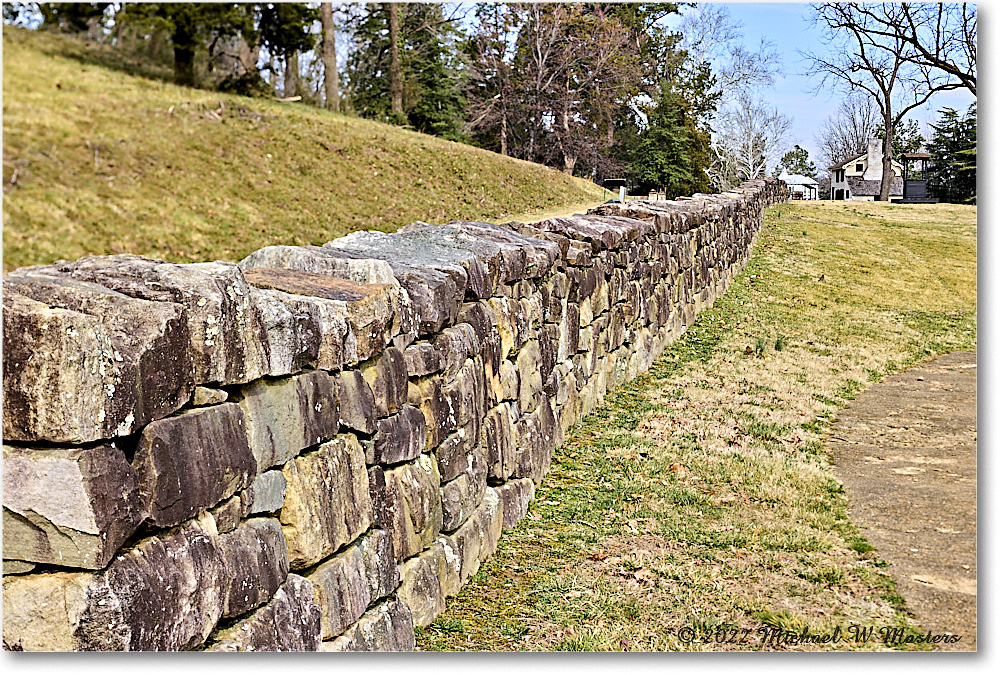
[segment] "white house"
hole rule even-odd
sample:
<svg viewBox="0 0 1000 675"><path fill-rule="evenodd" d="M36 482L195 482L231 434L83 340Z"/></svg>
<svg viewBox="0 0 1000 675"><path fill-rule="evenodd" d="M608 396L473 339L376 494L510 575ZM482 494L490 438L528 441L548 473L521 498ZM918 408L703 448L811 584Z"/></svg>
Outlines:
<svg viewBox="0 0 1000 675"><path fill-rule="evenodd" d="M829 168L831 172L831 200L874 201L879 194L883 172L882 157L882 140L873 139L869 141L867 154L851 157ZM894 174L890 186L890 197L903 195L902 166L896 161L892 161L891 166Z"/></svg>
<svg viewBox="0 0 1000 675"><path fill-rule="evenodd" d="M818 199L818 194L819 186L816 180L807 176L798 174L789 174L783 169L781 174L778 179L784 181L789 188L790 192L790 199L795 200L814 200Z"/></svg>

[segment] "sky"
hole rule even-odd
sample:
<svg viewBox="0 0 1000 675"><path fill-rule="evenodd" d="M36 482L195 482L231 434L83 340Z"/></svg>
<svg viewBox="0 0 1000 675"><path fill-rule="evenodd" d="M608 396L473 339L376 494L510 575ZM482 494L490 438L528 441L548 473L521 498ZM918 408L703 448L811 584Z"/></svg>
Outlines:
<svg viewBox="0 0 1000 675"><path fill-rule="evenodd" d="M743 25L744 39L748 48L758 44L762 37L772 42L781 59L784 74L778 77L774 87L764 93L764 98L791 119L790 144L798 144L809 151L810 159L815 162L819 155L815 135L822 122L835 111L842 97L842 92L830 90L814 93L818 80L804 75L809 63L798 53L802 51L824 52L826 47L819 39L819 29L809 23L810 5L803 3L780 3L737 2L723 3L734 19ZM927 123L936 121L941 108L950 107L963 112L976 98L963 89L935 94L925 105L911 112L908 117L918 121L927 139L932 132Z"/></svg>

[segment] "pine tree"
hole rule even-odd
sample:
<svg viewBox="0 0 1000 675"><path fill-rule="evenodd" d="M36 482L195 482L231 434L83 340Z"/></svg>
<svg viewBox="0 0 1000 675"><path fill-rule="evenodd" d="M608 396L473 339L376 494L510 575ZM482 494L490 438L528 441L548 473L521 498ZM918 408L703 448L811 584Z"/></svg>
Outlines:
<svg viewBox="0 0 1000 675"><path fill-rule="evenodd" d="M648 127L637 136L628 158L629 177L636 190L644 192L654 189L662 189L668 198L707 190L707 176L702 168L707 163L709 136L698 130L686 102L673 92L665 89L656 107L648 114Z"/></svg>
<svg viewBox="0 0 1000 675"><path fill-rule="evenodd" d="M396 123L404 123L422 132L456 140L463 138L461 127L465 117L466 102L462 92L461 78L464 66L459 59L457 43L460 35L452 22L445 15L441 5L426 3L396 3L400 18L400 61L402 81L402 120L393 115L391 89L391 50L388 12L381 5L365 5L353 21L354 47L347 63L348 92L354 110L363 117Z"/></svg>
<svg viewBox="0 0 1000 675"><path fill-rule="evenodd" d="M955 109L947 108L941 110L938 123L931 125L934 130L933 138L927 145L931 160L931 165L928 170L928 189L930 194L943 202L958 203L976 203L976 189L977 107L974 102L962 117Z"/></svg>
<svg viewBox="0 0 1000 675"><path fill-rule="evenodd" d="M312 50L316 43L316 37L311 31L313 23L321 18L319 8L297 3L269 3L261 6L259 29L261 40L270 53L281 57L285 62L285 81L284 96L293 96L299 93L299 53Z"/></svg>
<svg viewBox="0 0 1000 675"><path fill-rule="evenodd" d="M776 173L780 173L784 171L790 174L796 174L806 176L815 179L817 171L816 167L809 159L808 151L796 144L793 149L785 154L776 168Z"/></svg>

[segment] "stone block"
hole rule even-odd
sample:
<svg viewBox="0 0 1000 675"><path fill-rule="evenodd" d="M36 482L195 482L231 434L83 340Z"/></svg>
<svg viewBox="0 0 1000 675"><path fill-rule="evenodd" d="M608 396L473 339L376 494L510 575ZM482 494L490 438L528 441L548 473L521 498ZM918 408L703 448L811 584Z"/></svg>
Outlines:
<svg viewBox="0 0 1000 675"><path fill-rule="evenodd" d="M444 379L449 379L455 376L468 359L476 357L480 350L480 340L471 325L465 323L443 329L433 340L434 348L437 352Z"/></svg>
<svg viewBox="0 0 1000 675"><path fill-rule="evenodd" d="M529 325L527 319L523 314L523 309L520 302L506 297L495 297L489 299L486 303L494 315L496 328L499 334L501 342L501 357L506 358L513 352L521 348L528 337L528 331Z"/></svg>
<svg viewBox="0 0 1000 675"><path fill-rule="evenodd" d="M349 330L345 338L344 362L352 363L368 359L382 351L393 336L393 320L396 309L396 288L389 284L369 284L340 279L327 275L288 269L256 267L244 270L247 280L256 287L275 290L312 299L322 308L327 308L327 312L343 315Z"/></svg>
<svg viewBox="0 0 1000 675"><path fill-rule="evenodd" d="M144 540L118 554L104 572L46 573L4 578L4 641L28 651L96 650L101 651L174 651L196 647L204 642L222 615L226 583L224 567L214 523L207 514L178 528Z"/></svg>
<svg viewBox="0 0 1000 675"><path fill-rule="evenodd" d="M329 312L323 313L317 302L305 297L270 289L263 289L251 286L250 292L251 302L258 308L267 338L268 352L267 375L274 377L293 374L309 367L339 368L344 360L343 346L348 330L346 319L338 314Z"/></svg>
<svg viewBox="0 0 1000 675"><path fill-rule="evenodd" d="M505 274L505 281L509 282L524 278L536 278L544 276L561 257L560 243L544 238L523 234L517 230L526 228L523 224L517 223L494 224L464 221L453 221L450 225L458 228L477 239L493 242L499 246L504 260Z"/></svg>
<svg viewBox="0 0 1000 675"><path fill-rule="evenodd" d="M24 561L3 559L3 576L26 574L31 572L36 568L36 564Z"/></svg>
<svg viewBox="0 0 1000 675"><path fill-rule="evenodd" d="M257 463L247 443L246 423L242 409L234 403L225 403L214 407L194 409L172 417L152 422L142 431L132 463L141 500L150 519L159 527L168 527L179 524L249 486L257 472Z"/></svg>
<svg viewBox="0 0 1000 675"><path fill-rule="evenodd" d="M191 406L200 407L215 405L228 401L228 393L224 390L217 389L201 386L196 386L191 401Z"/></svg>
<svg viewBox="0 0 1000 675"><path fill-rule="evenodd" d="M377 465L368 467L369 494L372 505L372 525L375 527L383 527L383 518L385 510L386 490L385 476L383 467Z"/></svg>
<svg viewBox="0 0 1000 675"><path fill-rule="evenodd" d="M550 468L553 449L562 441L561 429L555 419L549 398L542 393L538 397L538 408L530 414L524 415L515 423L516 442L516 466L513 476L520 478L530 478L538 485Z"/></svg>
<svg viewBox="0 0 1000 675"><path fill-rule="evenodd" d="M365 380L371 388L374 398L377 416L384 417L395 413L407 402L408 386L408 378L406 362L402 351L394 348L388 348L378 357L361 366L360 370Z"/></svg>
<svg viewBox="0 0 1000 675"><path fill-rule="evenodd" d="M499 374L500 388L500 394L499 399L505 401L517 401L519 397L519 392L521 387L520 380L520 374L516 365L509 360L503 360L500 364Z"/></svg>
<svg viewBox="0 0 1000 675"><path fill-rule="evenodd" d="M483 362L485 385L485 402L488 407L492 407L503 398L503 390L500 373L502 363L499 334L494 331L480 344L482 345L480 354Z"/></svg>
<svg viewBox="0 0 1000 675"><path fill-rule="evenodd" d="M279 380L259 380L242 389L238 403L247 418L247 437L260 471L284 463L304 449L318 444L336 435L339 429L338 382L324 371L315 371Z"/></svg>
<svg viewBox="0 0 1000 675"><path fill-rule="evenodd" d="M360 539L356 545L361 552L371 603L389 595L398 588L400 582L399 569L395 558L391 533L385 530L373 528Z"/></svg>
<svg viewBox="0 0 1000 675"><path fill-rule="evenodd" d="M423 341L407 346L404 352L404 358L409 377L420 377L439 372L441 368L440 357L434 345L430 342Z"/></svg>
<svg viewBox="0 0 1000 675"><path fill-rule="evenodd" d="M435 450L441 481L449 481L468 469L468 454L479 442L480 429L482 422L478 417L474 417L464 426L459 428L445 439Z"/></svg>
<svg viewBox="0 0 1000 675"><path fill-rule="evenodd" d="M401 561L421 551L432 543L441 530L442 512L439 490L440 478L435 460L432 456L424 454L413 462L385 471L386 495L384 526L392 536L394 553L397 560Z"/></svg>
<svg viewBox="0 0 1000 675"><path fill-rule="evenodd" d="M287 486L284 474L279 470L275 469L259 474L254 480L251 487L253 497L250 508L249 514L275 513L283 507L285 494Z"/></svg>
<svg viewBox="0 0 1000 675"><path fill-rule="evenodd" d="M578 350L580 342L580 329L581 321L579 309L577 305L570 303L567 307L562 319L559 324L556 361L561 362L571 358Z"/></svg>
<svg viewBox="0 0 1000 675"><path fill-rule="evenodd" d="M445 325L453 324L469 283L468 271L463 267L463 263L471 263L472 255L432 245L424 246L404 241L400 236L376 232L356 232L328 243L322 248L330 254L348 258L373 258L386 261L390 265L393 275L406 292L419 318L418 336L436 333Z"/></svg>
<svg viewBox="0 0 1000 675"><path fill-rule="evenodd" d="M406 604L395 597L375 606L368 611L342 635L334 640L322 643L321 647L322 651L349 652L388 652L411 651L415 648L414 624L410 611Z"/></svg>
<svg viewBox="0 0 1000 675"><path fill-rule="evenodd" d="M439 376L431 376L410 382L408 399L410 404L419 408L425 419L427 434L424 450L431 450L437 447L457 426L456 414L449 400L446 396Z"/></svg>
<svg viewBox="0 0 1000 675"><path fill-rule="evenodd" d="M503 510L499 495L495 489L488 487L481 503L465 523L455 533L442 537L457 555L460 562L460 584L464 585L468 578L477 572L481 563L495 551L503 526Z"/></svg>
<svg viewBox="0 0 1000 675"><path fill-rule="evenodd" d="M181 407L191 396L194 374L190 348L190 336L183 306L173 302L154 302L132 298L94 284L19 271L3 277L3 436L6 441L80 443L129 435L150 421L168 415Z"/></svg>
<svg viewBox="0 0 1000 675"><path fill-rule="evenodd" d="M341 435L315 450L292 459L282 469L288 485L280 518L288 545L291 569L299 570L313 565L355 539L371 525L373 517L371 498L363 451L353 435Z"/></svg>
<svg viewBox="0 0 1000 675"><path fill-rule="evenodd" d="M414 459L420 455L426 443L427 431L424 416L420 409L409 405L403 405L397 414L377 420L377 431L370 444L371 452L366 461L370 464L393 464Z"/></svg>
<svg viewBox="0 0 1000 675"><path fill-rule="evenodd" d="M59 448L43 449L16 448L4 445L3 450L3 553L5 557L31 562L99 570L108 564L120 545L134 532L145 517L142 500L137 488L136 476L120 449L108 445L82 449Z"/></svg>
<svg viewBox="0 0 1000 675"><path fill-rule="evenodd" d="M422 627L429 625L445 608L446 598L456 595L460 588L461 561L450 544L444 538L440 538L419 555L410 558L402 564L402 582L397 593L399 599L406 603L410 610L415 625Z"/></svg>
<svg viewBox="0 0 1000 675"><path fill-rule="evenodd" d="M190 340L189 352L193 362L195 384L212 383L224 385L248 382L259 378L268 372L267 337L259 310L251 301L250 288L240 269L235 264L220 262L178 264L132 255L90 256L71 263L59 263L48 268L58 274L95 283L128 296L150 301L178 303L184 306Z"/></svg>
<svg viewBox="0 0 1000 675"><path fill-rule="evenodd" d="M313 600L313 588L308 579L291 573L267 604L233 625L218 631L212 636L213 643L208 650L232 652L252 651L259 652L318 651L321 645L320 610Z"/></svg>
<svg viewBox="0 0 1000 675"><path fill-rule="evenodd" d="M479 447L475 447L468 455L467 469L450 481L441 484L440 490L442 509L442 531L451 532L457 529L470 515L482 500L487 486L486 481L486 466L482 451Z"/></svg>
<svg viewBox="0 0 1000 675"><path fill-rule="evenodd" d="M361 551L355 546L351 546L324 562L306 574L313 586L315 603L321 609L321 630L323 639L330 639L338 636L363 615L372 599L368 587Z"/></svg>
<svg viewBox="0 0 1000 675"><path fill-rule="evenodd" d="M487 469L487 474L490 479L505 481L511 476L516 466L516 439L515 422L519 415L516 410L515 404L503 403L488 412L484 420L481 435L481 442Z"/></svg>
<svg viewBox="0 0 1000 675"><path fill-rule="evenodd" d="M248 516L252 507L253 499L253 490L252 486L230 497L208 511L213 516L218 533L225 533L230 532L236 528L244 518Z"/></svg>
<svg viewBox="0 0 1000 675"><path fill-rule="evenodd" d="M485 379L482 358L468 359L451 382L443 385L442 392L449 405L450 409L453 413L456 426L463 426L467 424L474 418L482 419L484 413L485 397Z"/></svg>
<svg viewBox="0 0 1000 675"><path fill-rule="evenodd" d="M481 298L490 297L498 284L502 283L504 270L500 247L487 239L464 231L452 225L434 225L418 222L400 228L397 232L399 236L411 243L424 247L431 246L435 250L442 248L454 249L456 254L455 259L461 260L469 279L469 291L476 297Z"/></svg>
<svg viewBox="0 0 1000 675"><path fill-rule="evenodd" d="M400 585L399 571L393 555L391 537L385 530L373 529L356 543L320 564L306 575L313 584L316 604L320 607L322 614L322 633L324 640L337 637L362 616L368 606L392 593Z"/></svg>
<svg viewBox="0 0 1000 675"><path fill-rule="evenodd" d="M517 398L520 410L525 413L535 409L536 402L536 396L541 392L544 381L542 377L542 356L538 340L529 340L517 354L516 365L519 376L519 385Z"/></svg>
<svg viewBox="0 0 1000 675"><path fill-rule="evenodd" d="M358 432L368 435L374 434L376 430L376 422L377 414L374 396L370 387L360 371L354 370L348 370L340 373L335 376L337 383L337 395L341 425Z"/></svg>
<svg viewBox="0 0 1000 675"><path fill-rule="evenodd" d="M530 502L534 499L535 485L533 481L527 478L510 480L496 488L502 505L503 515L503 528L507 530L513 528L527 513Z"/></svg>
<svg viewBox="0 0 1000 675"><path fill-rule="evenodd" d="M480 343L486 340L488 336L496 333L496 319L492 310L486 302L481 301L477 302L466 302L461 307L457 320L461 324L468 324L473 330Z"/></svg>
<svg viewBox="0 0 1000 675"><path fill-rule="evenodd" d="M252 518L243 522L233 532L218 535L218 544L224 569L222 618L228 618L242 615L268 602L286 579L289 569L287 548L280 523L274 518Z"/></svg>

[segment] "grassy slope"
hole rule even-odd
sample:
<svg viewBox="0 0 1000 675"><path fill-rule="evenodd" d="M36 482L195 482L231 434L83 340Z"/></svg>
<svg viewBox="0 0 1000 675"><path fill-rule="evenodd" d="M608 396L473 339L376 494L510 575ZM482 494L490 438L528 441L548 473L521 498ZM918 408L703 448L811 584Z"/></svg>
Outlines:
<svg viewBox="0 0 1000 675"><path fill-rule="evenodd" d="M869 384L912 363L958 349L976 348L976 207L942 205L911 207L869 203L823 203L773 207L750 263L722 298L658 359L650 373L608 395L604 406L579 424L559 450L528 517L502 538L497 553L418 639L420 649L495 650L747 650L776 648L759 642L758 627L826 632L853 624L910 626L884 565L849 520L845 495L827 460L823 444L837 410ZM877 640L867 644L811 645L807 649L884 649ZM718 629L735 629L748 643L716 644ZM695 643L681 641L680 627L695 628Z"/></svg>
<svg viewBox="0 0 1000 675"><path fill-rule="evenodd" d="M592 184L534 164L417 133L307 107L182 88L99 65L117 62L112 51L63 37L3 27L3 181L4 269L94 254L135 252L176 261L238 260L259 247L272 244L319 244L356 229L391 230L415 220L443 222L453 219L504 220L521 214L600 202L604 193Z"/></svg>

